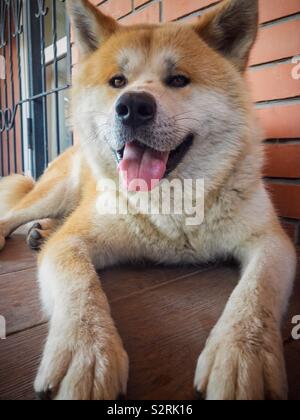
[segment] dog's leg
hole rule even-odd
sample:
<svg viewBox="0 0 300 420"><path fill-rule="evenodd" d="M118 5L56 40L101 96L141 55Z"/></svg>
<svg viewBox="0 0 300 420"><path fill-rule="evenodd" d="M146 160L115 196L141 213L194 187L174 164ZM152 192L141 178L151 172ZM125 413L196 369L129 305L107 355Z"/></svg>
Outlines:
<svg viewBox="0 0 300 420"><path fill-rule="evenodd" d="M63 177L52 178L48 180L46 176L35 186L33 190L28 193L23 199L0 220L0 251L5 244L5 239L18 228L32 221L48 218L52 218L54 219L62 216L72 209L73 203L73 197L76 197L77 191L71 191L68 185L68 179ZM72 194L68 194L69 190Z"/></svg>
<svg viewBox="0 0 300 420"><path fill-rule="evenodd" d="M287 399L287 384L280 327L283 314L286 308L291 291L295 274L296 259L294 250L288 238L278 228L276 232L240 245L237 253L243 265L243 277L231 297L220 320L212 332L205 348L199 359L195 380L195 386L197 391L202 398L228 400L240 399L244 400L263 399Z"/></svg>
<svg viewBox="0 0 300 420"><path fill-rule="evenodd" d="M126 392L128 373L128 358L110 314L109 306L92 263L96 258L101 267L116 262L111 251L117 248L127 248L120 241L120 230L116 224L110 224L109 217L98 223L94 217L89 217L89 210L79 208L64 226L51 237L44 247L39 260L39 278L44 305L51 318L50 329L42 361L35 384L35 389L39 397L63 400L116 399Z"/></svg>

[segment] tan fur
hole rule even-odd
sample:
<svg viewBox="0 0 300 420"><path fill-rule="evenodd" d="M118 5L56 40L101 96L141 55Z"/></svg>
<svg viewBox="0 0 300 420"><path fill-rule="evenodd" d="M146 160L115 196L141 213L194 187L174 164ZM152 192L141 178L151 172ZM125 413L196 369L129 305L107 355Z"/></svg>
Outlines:
<svg viewBox="0 0 300 420"><path fill-rule="evenodd" d="M32 179L28 177L24 177L20 175L12 175L12 176L4 178L0 181L0 216L1 218L18 203L20 202L22 198L26 196L34 187L35 183Z"/></svg>
<svg viewBox="0 0 300 420"><path fill-rule="evenodd" d="M0 181L0 219L2 218L15 206L34 189L35 183L33 179L31 178L19 175L12 175L12 176L4 178ZM16 231L17 234L26 234L30 228L30 225L25 225ZM3 239L0 234L0 251L4 245L4 237Z"/></svg>
<svg viewBox="0 0 300 420"><path fill-rule="evenodd" d="M49 335L35 385L36 390L41 396L59 399L113 399L126 391L128 359L111 317L108 304L95 271L117 263L147 259L160 263L197 263L232 256L242 263L241 281L232 295L199 360L195 378L195 389L208 399L283 399L288 397L280 331L280 323L291 292L295 271L296 260L294 248L282 229L262 181L262 156L261 135L256 122L242 74L243 64L247 58L256 33L256 19L251 19L243 38L228 36L235 44L222 47L213 43L220 37L225 9L242 18L243 25L251 13L257 11L257 2L227 0L211 15L196 26L177 24L139 26L124 28L87 6L87 0L73 0L71 9L79 41L85 55L73 92L73 121L81 139L81 148L72 148L55 161L33 190L0 221L0 236L2 240L19 225L40 218L66 218L64 225L50 237L39 256L39 279L44 306L51 319ZM201 226L187 226L186 215L101 215L100 209L105 205L107 197L113 200L112 192L97 193L104 179L117 180L117 167L110 149L117 149L119 140L114 117L115 104L121 94L128 91L151 93L157 101L159 121L152 134L138 138L148 146L162 151L175 149L189 131L195 132L195 141L192 148L171 175L170 179L205 179L205 220ZM164 84L170 62L175 61L176 71L188 75L193 82L184 89L172 90ZM108 79L123 70L129 83L122 91L112 89ZM121 202L134 206L135 196L122 188L118 191ZM234 18L228 28L234 31L239 29ZM140 192L141 201L149 197ZM94 43L99 36L100 47Z"/></svg>

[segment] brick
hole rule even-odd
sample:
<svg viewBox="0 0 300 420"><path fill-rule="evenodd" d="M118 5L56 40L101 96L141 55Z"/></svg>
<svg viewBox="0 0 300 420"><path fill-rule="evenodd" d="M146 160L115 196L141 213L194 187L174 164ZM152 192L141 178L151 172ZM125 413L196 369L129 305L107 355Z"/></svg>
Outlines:
<svg viewBox="0 0 300 420"><path fill-rule="evenodd" d="M183 16L199 10L210 5L214 4L218 2L218 0L165 0L163 5L164 15L164 20L169 21L177 19Z"/></svg>
<svg viewBox="0 0 300 420"><path fill-rule="evenodd" d="M118 19L126 15L132 11L132 4L131 0L108 0L108 1L99 6L100 10L116 19Z"/></svg>
<svg viewBox="0 0 300 420"><path fill-rule="evenodd" d="M263 23L271 21L276 19L294 14L300 11L300 4L299 0L260 0L259 4L260 6L260 22ZM165 20L174 20L194 12L199 11L203 8L217 3L219 0L164 0L164 16Z"/></svg>
<svg viewBox="0 0 300 420"><path fill-rule="evenodd" d="M296 185L275 183L271 183L267 185L273 199L273 201L277 210L281 216L293 219L300 219L300 185Z"/></svg>
<svg viewBox="0 0 300 420"><path fill-rule="evenodd" d="M152 0L134 0L134 7L137 8L151 1Z"/></svg>
<svg viewBox="0 0 300 420"><path fill-rule="evenodd" d="M300 0L260 0L260 22L266 22L271 21L276 19L294 14L300 11Z"/></svg>
<svg viewBox="0 0 300 420"><path fill-rule="evenodd" d="M257 115L259 119L264 130L265 138L269 139L286 138L300 138L300 104L295 105L276 105L260 109L257 109Z"/></svg>
<svg viewBox="0 0 300 420"><path fill-rule="evenodd" d="M139 11L139 10L132 14L127 16L121 20L121 22L128 25L132 25L142 23L159 23L160 19L160 14L159 3L153 3L155 4L150 4L149 7L143 8L143 9Z"/></svg>
<svg viewBox="0 0 300 420"><path fill-rule="evenodd" d="M254 102L287 98L294 97L300 95L300 80L297 80L292 77L292 72L296 64L290 64L277 64L271 67L260 69L250 70L247 74L247 79L249 83L252 96Z"/></svg>
<svg viewBox="0 0 300 420"><path fill-rule="evenodd" d="M300 178L300 140L298 144L272 144L266 145L265 149L266 155L266 160L264 174L269 177L288 178Z"/></svg>
<svg viewBox="0 0 300 420"><path fill-rule="evenodd" d="M284 58L292 57L298 55L300 52L300 19L295 20L279 24L261 29L256 43L250 57L250 65L265 63Z"/></svg>

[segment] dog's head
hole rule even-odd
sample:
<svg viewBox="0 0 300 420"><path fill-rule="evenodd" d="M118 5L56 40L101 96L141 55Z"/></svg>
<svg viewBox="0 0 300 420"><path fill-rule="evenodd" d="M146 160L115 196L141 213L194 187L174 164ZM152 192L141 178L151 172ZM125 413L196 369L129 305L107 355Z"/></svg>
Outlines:
<svg viewBox="0 0 300 420"><path fill-rule="evenodd" d="M71 0L69 5L82 62L74 89L74 123L79 128L83 145L93 150L93 159L102 158L97 164L111 166L111 152L117 159L121 170L127 172L127 182L140 177L150 186L152 179L160 180L167 176L193 176L198 168L202 169L201 175L205 175L212 164L216 165L216 159L222 166L222 159L237 152L239 143L246 125L248 99L245 95L242 75L246 67L250 51L256 36L258 24L258 0L226 0L192 24L172 23L157 25L122 26L113 19L104 15L86 0Z"/></svg>

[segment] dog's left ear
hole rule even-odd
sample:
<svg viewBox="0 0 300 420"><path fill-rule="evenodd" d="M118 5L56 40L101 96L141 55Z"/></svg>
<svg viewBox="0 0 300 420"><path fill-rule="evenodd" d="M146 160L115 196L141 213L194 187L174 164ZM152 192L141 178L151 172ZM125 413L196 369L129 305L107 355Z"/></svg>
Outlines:
<svg viewBox="0 0 300 420"><path fill-rule="evenodd" d="M223 0L220 5L209 12L200 17L198 22L193 27L197 32L210 46L218 51L234 63L240 71L244 71L246 67L251 49L256 39L258 28L258 0Z"/></svg>
<svg viewBox="0 0 300 420"><path fill-rule="evenodd" d="M117 31L119 26L116 20L104 14L89 2L89 0L68 0L67 4L68 6L68 11L71 18L78 48L81 54L86 55L96 50L100 45L103 42L115 32Z"/></svg>

